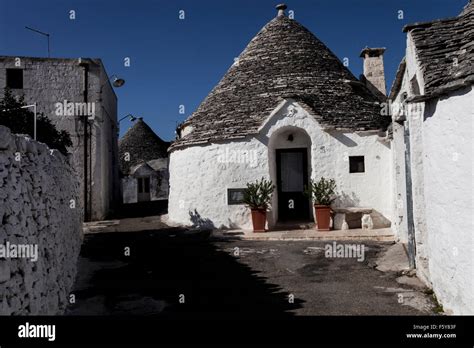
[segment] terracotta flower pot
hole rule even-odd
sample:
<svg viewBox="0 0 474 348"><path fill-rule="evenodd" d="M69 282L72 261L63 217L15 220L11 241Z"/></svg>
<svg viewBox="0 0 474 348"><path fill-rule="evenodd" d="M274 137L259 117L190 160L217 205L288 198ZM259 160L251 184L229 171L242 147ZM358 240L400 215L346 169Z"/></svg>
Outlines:
<svg viewBox="0 0 474 348"><path fill-rule="evenodd" d="M266 209L251 209L253 227L253 231L256 232L265 232L266 218Z"/></svg>
<svg viewBox="0 0 474 348"><path fill-rule="evenodd" d="M314 205L316 216L317 225L317 229L320 231L329 231L330 229L331 210L330 206L322 205Z"/></svg>

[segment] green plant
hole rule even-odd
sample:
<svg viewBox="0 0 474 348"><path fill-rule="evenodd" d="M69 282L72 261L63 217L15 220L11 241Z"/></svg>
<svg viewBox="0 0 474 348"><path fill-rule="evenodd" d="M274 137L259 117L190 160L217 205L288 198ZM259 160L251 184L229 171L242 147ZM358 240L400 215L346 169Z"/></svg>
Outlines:
<svg viewBox="0 0 474 348"><path fill-rule="evenodd" d="M271 181L262 178L260 181L258 180L252 183L247 183L247 187L244 192L243 202L247 205L252 209L266 209L270 204L271 196L274 190L274 186Z"/></svg>
<svg viewBox="0 0 474 348"><path fill-rule="evenodd" d="M0 102L0 125L10 128L11 132L17 134L27 134L31 137L33 136L34 124L34 116L33 111L23 108L26 104L22 95L18 100L12 94L9 89L5 89L4 93L4 97ZM58 130L48 117L41 113L37 113L37 140L45 143L52 149L56 149L65 155L68 153L67 148L73 145L69 133L64 130Z"/></svg>
<svg viewBox="0 0 474 348"><path fill-rule="evenodd" d="M432 309L434 313L439 314L445 313L444 312L444 310L443 306L438 300L436 295L432 289L429 288L424 291L424 292L426 295L431 296L431 297L433 301L433 305Z"/></svg>
<svg viewBox="0 0 474 348"><path fill-rule="evenodd" d="M319 181L311 180L311 182L304 192L313 202L316 205L324 205L329 206L334 201L336 197L334 197L336 188L336 184L334 179L326 179L322 177Z"/></svg>

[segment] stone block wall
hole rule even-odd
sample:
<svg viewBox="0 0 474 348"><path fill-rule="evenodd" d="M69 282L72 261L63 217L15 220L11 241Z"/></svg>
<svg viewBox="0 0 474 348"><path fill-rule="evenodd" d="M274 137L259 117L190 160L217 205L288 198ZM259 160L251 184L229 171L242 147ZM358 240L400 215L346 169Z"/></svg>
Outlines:
<svg viewBox="0 0 474 348"><path fill-rule="evenodd" d="M84 193L83 185L87 182L88 192L88 203L91 220L102 220L114 210L114 204L120 200L120 183L118 171L118 136L117 113L117 99L104 66L100 59L37 58L31 57L12 57L0 56L0 98L3 98L3 92L6 85L6 69L21 69L23 73L23 88L10 90L15 97L24 96L25 103L30 104L36 103L38 113L42 113L50 119L58 129L65 130L69 133L73 144L69 150L72 154L72 163L76 170L82 186L80 191L81 199ZM83 65L87 65L88 84L87 88L88 102L95 107L95 116L89 120L89 134L88 138L89 146L88 155L89 173L84 181L84 116L77 114L64 116L57 114L57 103L69 102L74 103L84 103L84 78L86 71Z"/></svg>
<svg viewBox="0 0 474 348"><path fill-rule="evenodd" d="M68 297L76 275L76 266L82 240L82 210L80 204L79 181L69 159L56 150L51 150L44 144L35 141L26 136L12 134L7 127L0 126L0 311L0 315L50 315L61 314L67 305Z"/></svg>

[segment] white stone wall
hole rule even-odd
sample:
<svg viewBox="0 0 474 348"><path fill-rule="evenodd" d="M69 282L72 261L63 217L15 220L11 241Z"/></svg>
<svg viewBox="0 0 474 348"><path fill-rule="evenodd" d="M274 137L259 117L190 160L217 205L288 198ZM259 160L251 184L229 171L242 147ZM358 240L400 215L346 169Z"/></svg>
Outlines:
<svg viewBox="0 0 474 348"><path fill-rule="evenodd" d="M474 171L472 158L474 154L474 94L471 87L450 93L442 98L418 104L418 112L411 112L408 116L410 132L411 169L413 190L413 211L415 228L417 276L432 288L447 313L462 314L474 314L474 240L473 233L474 227L473 216L474 206L473 199ZM407 38L406 60L407 64L402 86L396 100L405 92L410 97L414 95L410 83L413 78L417 78L421 94L425 93L423 75L416 58L416 53L410 34ZM394 144L395 158L401 158L402 138L394 136ZM397 175L395 189L401 189L405 184ZM396 225L399 235L403 234L403 227ZM396 159L394 165L399 163Z"/></svg>
<svg viewBox="0 0 474 348"><path fill-rule="evenodd" d="M170 158L170 192L168 209L170 220L187 225L191 223L200 226L207 226L212 225L216 227L251 228L250 214L249 209L242 205L227 205L227 188L243 188L247 182L269 176L268 171L268 162L261 159L266 158L266 146L254 139L252 140L240 141L223 144L213 144L206 146L194 146L172 152ZM255 163L241 162L231 162L227 163L221 159L227 153L239 153L243 150L253 153L259 160Z"/></svg>
<svg viewBox="0 0 474 348"><path fill-rule="evenodd" d="M392 170L392 175L394 179L394 190L393 197L394 199L393 204L394 208L392 225L392 229L396 235L399 242L408 243L407 205L406 186L405 148L404 135L404 126L397 123L393 123L393 140L391 145L392 149L392 157L393 165Z"/></svg>
<svg viewBox="0 0 474 348"><path fill-rule="evenodd" d="M0 98L3 98L3 90L6 85L6 68L22 68L24 89L15 89L11 92L16 96L24 95L26 103L31 104L36 103L38 113L44 113L60 129L66 130L70 133L73 144L69 150L73 155L73 162L81 183L81 200L83 195L84 139L83 116L56 116L56 103L65 101L72 102L84 102L83 90L84 68L80 66L78 59L38 58L20 57L18 61L15 57L0 57ZM118 136L117 115L117 98L109 82L109 78L101 62L85 59L89 63L88 82L88 102L95 103L95 118L90 121L89 151L92 161L88 161L90 171L88 183L90 187L89 211L93 220L99 220L105 218L114 207L114 202L120 202L120 183L118 169ZM20 66L15 65L19 62Z"/></svg>
<svg viewBox="0 0 474 348"><path fill-rule="evenodd" d="M394 200L393 203L394 208L392 225L392 229L396 235L399 242L408 243L407 201L406 172L406 165L405 154L406 150L405 137L405 122L399 118L402 117L400 108L402 107L403 98L403 94L408 93L409 85L408 75L405 72L399 92L391 102L391 110L394 114L392 118L392 125L393 139L391 143L392 159L393 195Z"/></svg>
<svg viewBox="0 0 474 348"><path fill-rule="evenodd" d="M91 100L96 102L96 117L94 120L92 128L92 161L91 216L92 220L100 220L105 218L109 215L117 208L117 203L121 200L119 186L120 186L118 156L118 132L119 132L117 120L117 98L111 85L104 67L102 66L92 66L90 72L91 78L95 82L90 86Z"/></svg>
<svg viewBox="0 0 474 348"><path fill-rule="evenodd" d="M8 128L0 126L0 221L0 246L4 250L7 245L26 245L37 246L37 259L34 263L31 258L22 258L8 257L4 259L0 258L0 315L52 315L62 313L67 303L67 297L73 285L76 273L76 265L82 238L82 212L79 195L79 183L75 172L68 159L55 150L50 150L45 144L36 142L24 136L11 135Z"/></svg>
<svg viewBox="0 0 474 348"><path fill-rule="evenodd" d="M311 143L310 178L318 179L322 176L335 179L338 186L339 200L336 205L344 205L372 207L387 219L391 221L393 209L391 169L391 154L389 145L382 143L377 134L359 134L336 131L328 132L324 131L314 117L292 99L281 103L269 117L261 129L258 137L249 137L243 140L190 147L173 151L170 156L170 183L169 216L171 220L179 223L188 224L194 220L204 224L212 224L216 227L242 228L247 229L251 228L250 214L249 209L242 205L227 205L227 188L246 188L246 183L263 177L275 180L274 148L300 147L298 136L291 144L285 144L280 135L290 129L306 133ZM365 155L365 173L349 173L348 156ZM273 212L269 214L270 226L275 222L276 199L273 203Z"/></svg>
<svg viewBox="0 0 474 348"><path fill-rule="evenodd" d="M427 285L431 286L429 270L428 233L426 223L425 208L425 191L424 189L423 164L425 156L423 152L423 134L422 130L424 117L424 103L409 103L407 118L409 130L410 150L411 161L410 166L410 170L412 182L413 218L414 222L416 249L416 265L418 277L424 281ZM416 78L421 94L424 93L424 84L423 75L419 67L413 42L409 34L407 38L406 61L406 70L402 82L401 88L394 102L399 102L403 93L407 94L408 98L413 97L414 93L410 81ZM404 142L402 145L403 137L394 137L394 148L396 160L395 166L405 162L401 157L405 147ZM402 176L395 176L396 182L394 186L395 192L398 188L405 191L405 204L406 202L406 185ZM402 237L405 233L403 225L396 226L398 235ZM407 213L406 209L393 212L396 214ZM406 214L403 220L407 219Z"/></svg>
<svg viewBox="0 0 474 348"><path fill-rule="evenodd" d="M427 103L423 128L424 165L423 170L426 217L430 279L437 297L446 309L457 314L474 314L474 170L473 166L474 150L474 90L470 87L452 93L445 98Z"/></svg>

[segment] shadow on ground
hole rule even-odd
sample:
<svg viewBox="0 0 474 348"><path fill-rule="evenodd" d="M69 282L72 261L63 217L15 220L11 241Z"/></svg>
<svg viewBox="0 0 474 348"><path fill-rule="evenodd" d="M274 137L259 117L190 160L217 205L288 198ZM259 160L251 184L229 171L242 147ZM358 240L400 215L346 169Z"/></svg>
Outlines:
<svg viewBox="0 0 474 348"><path fill-rule="evenodd" d="M198 232L172 228L156 232L110 233L87 235L82 247L78 273L74 291L75 303L70 305L66 314L71 315L156 315L165 317L218 318L227 317L231 318L280 317L293 316L292 310L300 308L303 301L294 298L294 303L290 303L288 294L277 285L268 283L265 278L248 266L239 262L237 258L219 248L208 239L209 232ZM125 256L126 250L130 250L130 256Z"/></svg>
<svg viewBox="0 0 474 348"><path fill-rule="evenodd" d="M119 206L115 214L113 214L107 218L113 219L132 218L152 216L167 214L168 210L168 200L158 200L156 201L152 201L140 202L128 204L123 204Z"/></svg>

